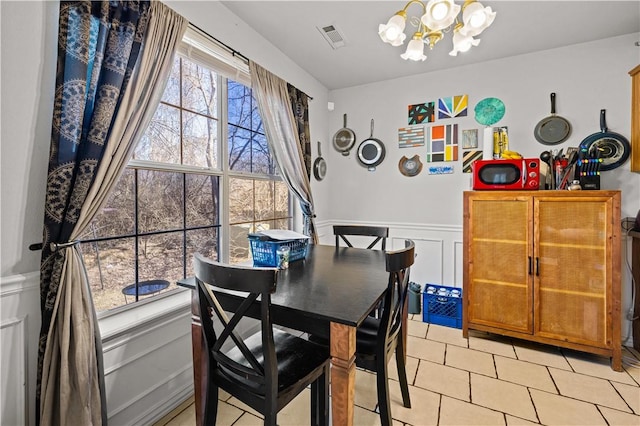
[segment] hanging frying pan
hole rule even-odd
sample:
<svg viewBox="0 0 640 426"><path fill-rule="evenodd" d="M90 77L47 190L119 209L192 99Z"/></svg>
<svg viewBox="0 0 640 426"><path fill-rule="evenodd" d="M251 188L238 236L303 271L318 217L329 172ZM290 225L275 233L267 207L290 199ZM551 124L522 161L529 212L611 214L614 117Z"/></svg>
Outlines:
<svg viewBox="0 0 640 426"><path fill-rule="evenodd" d="M347 128L347 115L346 112L343 116L343 125L344 127L336 132L333 137L333 143L334 147L337 151L341 152L343 156L348 156L350 151L355 143L356 139L356 136L353 130Z"/></svg>
<svg viewBox="0 0 640 426"><path fill-rule="evenodd" d="M571 132L571 125L566 119L555 114L555 100L556 96L555 92L550 94L551 104L551 115L542 119L536 126L534 131L534 135L537 141L545 145L554 145L564 142L569 136Z"/></svg>
<svg viewBox="0 0 640 426"><path fill-rule="evenodd" d="M322 142L318 141L318 158L314 162L313 168L314 176L318 181L323 180L326 174L327 167L325 161L322 157L321 150L321 143Z"/></svg>
<svg viewBox="0 0 640 426"><path fill-rule="evenodd" d="M371 123L371 134L369 138L360 143L357 152L358 161L370 171L375 171L375 168L384 160L385 154L385 147L381 141L373 137L374 121L372 118Z"/></svg>
<svg viewBox="0 0 640 426"><path fill-rule="evenodd" d="M606 110L602 109L600 113L600 124L601 132L594 133L586 138L580 143L579 150L581 158L601 158L600 171L605 171L615 169L624 163L629 157L631 148L628 140L620 134L608 131L606 123Z"/></svg>

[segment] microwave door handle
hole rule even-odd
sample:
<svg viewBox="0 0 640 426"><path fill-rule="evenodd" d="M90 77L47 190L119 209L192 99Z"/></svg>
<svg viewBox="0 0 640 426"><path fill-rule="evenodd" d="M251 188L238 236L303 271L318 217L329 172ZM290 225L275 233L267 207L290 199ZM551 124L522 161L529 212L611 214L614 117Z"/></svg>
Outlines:
<svg viewBox="0 0 640 426"><path fill-rule="evenodd" d="M527 180L527 174L526 163L525 159L522 159L522 168L521 170L523 171L522 182L522 188L526 188Z"/></svg>

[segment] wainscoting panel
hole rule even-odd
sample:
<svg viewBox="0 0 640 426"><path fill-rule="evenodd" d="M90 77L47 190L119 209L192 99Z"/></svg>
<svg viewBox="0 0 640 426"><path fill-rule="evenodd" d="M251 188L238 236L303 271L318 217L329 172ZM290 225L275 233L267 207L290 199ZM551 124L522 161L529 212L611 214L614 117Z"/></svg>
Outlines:
<svg viewBox="0 0 640 426"><path fill-rule="evenodd" d="M26 317L3 320L0 326L0 336L2 344L1 350L0 377L2 377L2 390L0 410L0 425L22 425L27 424L28 414L28 393L27 384L28 374L27 355L25 351L27 347L27 336Z"/></svg>
<svg viewBox="0 0 640 426"><path fill-rule="evenodd" d="M2 378L0 386L0 425L35 425L35 399L37 351L37 345L40 323L39 300L39 273L29 273L0 278L0 377Z"/></svg>
<svg viewBox="0 0 640 426"><path fill-rule="evenodd" d="M387 250L394 250L404 247L404 241L407 237L415 242L417 255L415 263L411 270L411 280L424 286L426 283L458 287L462 287L463 252L462 241L462 226L457 226L430 224L388 223L342 221L323 221L316 223L320 244L331 245L335 244L332 228L334 224L351 225L388 226L390 236L387 243ZM363 240L353 239L354 246L367 247L356 244L365 242Z"/></svg>
<svg viewBox="0 0 640 426"><path fill-rule="evenodd" d="M126 425L151 424L189 397L193 392L193 380L191 342L191 315L189 306L183 305L112 335L103 337L103 348L109 424Z"/></svg>

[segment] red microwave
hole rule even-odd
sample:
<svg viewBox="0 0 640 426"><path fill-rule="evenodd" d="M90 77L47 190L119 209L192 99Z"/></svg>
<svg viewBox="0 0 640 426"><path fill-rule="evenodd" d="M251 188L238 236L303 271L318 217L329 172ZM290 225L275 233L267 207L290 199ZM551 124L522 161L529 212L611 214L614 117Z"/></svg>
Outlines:
<svg viewBox="0 0 640 426"><path fill-rule="evenodd" d="M538 190L540 182L540 160L536 158L524 158L520 159L505 159L477 160L472 163L473 186L473 190Z"/></svg>

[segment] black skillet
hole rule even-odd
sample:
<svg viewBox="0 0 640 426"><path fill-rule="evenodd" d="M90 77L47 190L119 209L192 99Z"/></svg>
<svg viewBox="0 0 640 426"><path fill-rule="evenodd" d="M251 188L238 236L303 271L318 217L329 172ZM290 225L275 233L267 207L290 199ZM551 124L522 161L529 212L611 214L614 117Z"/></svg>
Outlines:
<svg viewBox="0 0 640 426"><path fill-rule="evenodd" d="M606 110L602 109L600 113L600 125L601 131L593 134L585 138L579 145L580 158L601 158L600 171L605 171L615 169L624 163L629 157L631 148L628 140L623 136L617 133L608 131L606 123Z"/></svg>
<svg viewBox="0 0 640 426"><path fill-rule="evenodd" d="M380 140L373 137L374 121L372 118L371 123L371 133L370 137L361 142L357 150L357 155L358 161L370 171L375 171L376 167L384 160L385 154L385 149L384 145Z"/></svg>
<svg viewBox="0 0 640 426"><path fill-rule="evenodd" d="M313 169L314 173L314 177L319 181L323 180L326 175L327 165L326 167L326 162L322 156L321 151L321 143L322 142L318 141L318 158L314 162Z"/></svg>
<svg viewBox="0 0 640 426"><path fill-rule="evenodd" d="M534 135L537 141L546 145L554 145L564 142L569 136L571 132L571 125L566 119L555 114L555 93L550 93L551 105L551 115L541 120L536 126L534 131Z"/></svg>

